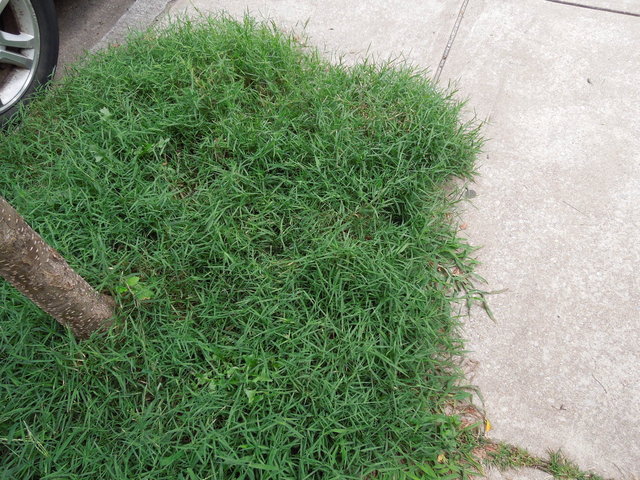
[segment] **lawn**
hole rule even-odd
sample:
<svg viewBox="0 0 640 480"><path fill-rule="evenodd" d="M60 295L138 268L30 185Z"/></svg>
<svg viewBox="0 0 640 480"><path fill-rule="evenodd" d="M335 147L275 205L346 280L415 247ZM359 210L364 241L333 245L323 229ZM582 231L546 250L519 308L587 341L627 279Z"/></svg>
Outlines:
<svg viewBox="0 0 640 480"><path fill-rule="evenodd" d="M393 64L334 65L269 25L220 18L191 23L185 21L132 37L129 42L86 59L55 88L34 102L27 114L0 139L0 193L95 287L113 296L119 305L116 326L107 334L80 343L5 283L0 283L0 478L41 480L84 479L186 480L205 479L344 479L461 477L469 468L467 434L450 406L468 397L455 364L463 349L456 312L472 273L471 247L456 236L455 206L461 197L451 178L470 178L481 141L476 127L460 122L461 105L451 93L438 88L421 72Z"/></svg>

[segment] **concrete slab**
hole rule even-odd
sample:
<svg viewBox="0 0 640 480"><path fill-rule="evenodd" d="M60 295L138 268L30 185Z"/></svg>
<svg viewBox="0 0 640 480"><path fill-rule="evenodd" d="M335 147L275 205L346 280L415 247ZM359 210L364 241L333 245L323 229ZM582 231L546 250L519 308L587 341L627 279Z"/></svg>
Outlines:
<svg viewBox="0 0 640 480"><path fill-rule="evenodd" d="M83 53L104 36L130 7L134 0L115 0L108 2L100 0L56 0L55 4L57 13L60 32L60 51L58 65L59 75L64 71L64 67L78 59Z"/></svg>
<svg viewBox="0 0 640 480"><path fill-rule="evenodd" d="M129 32L133 30L142 30L153 24L156 20L165 10L170 0L136 0L101 39L92 46L91 50L94 51L103 48L112 43L118 43L125 39Z"/></svg>
<svg viewBox="0 0 640 480"><path fill-rule="evenodd" d="M413 64L437 67L448 40L449 34L458 14L459 2L443 0L407 0L400 2L389 0L378 0L353 2L348 0L326 0L322 2L315 0L177 0L170 9L170 14L195 13L199 11L205 13L226 12L238 18L249 12L257 19L273 19L280 27L306 33L312 43L331 55L337 51L348 64L368 55L382 59L396 58L400 55Z"/></svg>
<svg viewBox="0 0 640 480"><path fill-rule="evenodd" d="M565 2L568 4L572 3L590 7L609 9L632 14L640 15L640 2L637 0L546 0L549 1Z"/></svg>
<svg viewBox="0 0 640 480"><path fill-rule="evenodd" d="M480 271L493 291L506 288L507 292L489 298L497 323L476 312L466 324L472 361L477 363L475 381L484 395L487 413L494 427L490 436L525 448L538 455L560 448L584 469L593 469L602 475L629 478L640 473L640 422L636 421L640 400L640 250L640 81L640 21L636 18L530 0L471 0L441 79L456 79L463 94L468 95L479 116L491 119L484 133L490 138L481 161L474 203L465 215L471 243L483 246Z"/></svg>
<svg viewBox="0 0 640 480"><path fill-rule="evenodd" d="M495 468L487 468L485 471L485 476L483 480L553 480L553 476L540 470L529 468L516 469L504 471L501 471Z"/></svg>
<svg viewBox="0 0 640 480"><path fill-rule="evenodd" d="M60 50L56 75L58 79L64 75L65 67L78 60L87 50L94 51L104 47L110 43L121 41L131 29L143 29L155 21L158 16L163 12L169 0L115 0L108 2L100 0L55 0L55 4L60 32Z"/></svg>

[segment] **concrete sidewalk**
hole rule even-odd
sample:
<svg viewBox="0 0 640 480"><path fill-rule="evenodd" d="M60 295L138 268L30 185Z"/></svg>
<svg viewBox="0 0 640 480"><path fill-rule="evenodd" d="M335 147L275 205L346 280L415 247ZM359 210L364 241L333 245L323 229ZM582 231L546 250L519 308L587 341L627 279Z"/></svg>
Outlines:
<svg viewBox="0 0 640 480"><path fill-rule="evenodd" d="M350 62L368 54L379 58L402 57L439 75L441 84L453 80L478 116L490 120L484 131L489 140L480 160L475 199L465 214L466 233L473 244L482 246L480 272L488 281L487 290L508 290L489 299L497 322L478 311L466 323L472 378L483 393L486 411L494 427L489 436L525 448L538 456L559 448L582 467L609 477L633 479L640 475L640 423L637 419L640 402L640 281L636 272L640 267L640 21L638 0L571 0L592 9L544 0L378 0L355 2L337 0L176 0L169 13L226 11L237 17L249 10L255 17L274 19L281 27L301 31L304 25L311 41L327 52L337 52Z"/></svg>
<svg viewBox="0 0 640 480"><path fill-rule="evenodd" d="M463 94L469 96L480 117L491 119L484 133L490 138L480 164L476 198L466 215L472 244L483 245L480 273L488 280L490 290L508 289L507 293L490 298L497 320L496 324L477 314L467 323L467 338L478 368L474 380L485 397L488 415L494 422L493 437L516 444L536 454L560 448L583 467L614 478L640 477L640 332L640 248L640 18L534 0L471 0L442 77L458 79ZM595 4L624 7L623 2L589 2Z"/></svg>

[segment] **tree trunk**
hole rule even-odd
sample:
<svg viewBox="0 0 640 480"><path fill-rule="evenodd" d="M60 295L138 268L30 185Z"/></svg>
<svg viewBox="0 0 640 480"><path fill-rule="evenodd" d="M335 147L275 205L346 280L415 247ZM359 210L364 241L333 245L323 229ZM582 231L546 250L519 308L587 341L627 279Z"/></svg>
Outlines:
<svg viewBox="0 0 640 480"><path fill-rule="evenodd" d="M76 337L83 339L89 337L91 333L98 329L107 327L111 322L115 304L111 298L96 291L72 269L57 251L48 245L44 241L24 220L18 213L4 198L0 196L0 275L12 284L28 298L63 325L70 327Z"/></svg>

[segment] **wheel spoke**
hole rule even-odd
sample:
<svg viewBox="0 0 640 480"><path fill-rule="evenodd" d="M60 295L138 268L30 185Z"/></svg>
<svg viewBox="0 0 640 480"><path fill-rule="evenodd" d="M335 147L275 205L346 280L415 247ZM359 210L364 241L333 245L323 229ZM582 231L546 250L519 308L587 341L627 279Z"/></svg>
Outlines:
<svg viewBox="0 0 640 480"><path fill-rule="evenodd" d="M10 64L19 67L27 69L32 68L33 60L21 54L9 51L4 50L0 50L0 63Z"/></svg>
<svg viewBox="0 0 640 480"><path fill-rule="evenodd" d="M0 0L0 14L5 9L8 4L10 0Z"/></svg>
<svg viewBox="0 0 640 480"><path fill-rule="evenodd" d="M0 46L20 48L23 49L29 49L34 48L34 37L31 35L23 33L18 34L14 34L2 31L0 31Z"/></svg>

